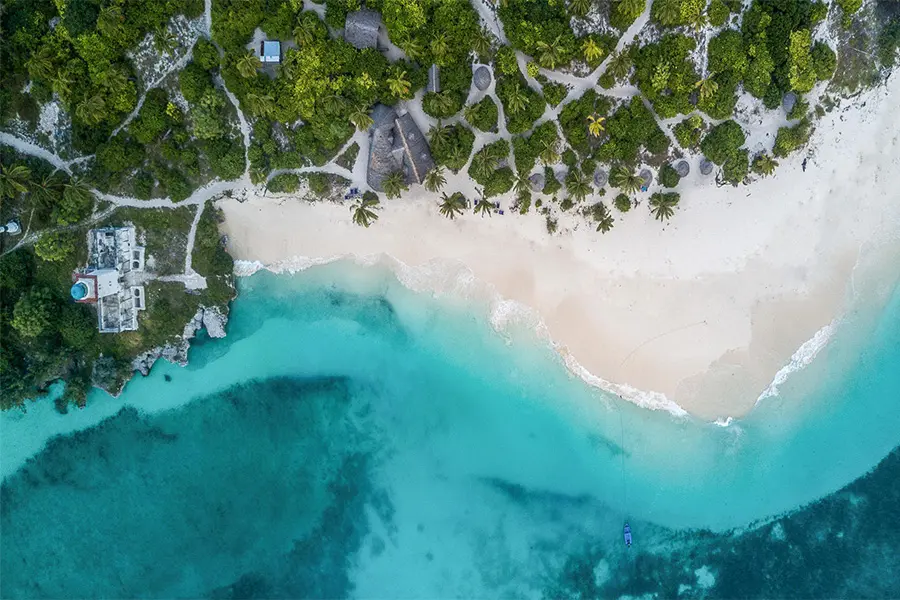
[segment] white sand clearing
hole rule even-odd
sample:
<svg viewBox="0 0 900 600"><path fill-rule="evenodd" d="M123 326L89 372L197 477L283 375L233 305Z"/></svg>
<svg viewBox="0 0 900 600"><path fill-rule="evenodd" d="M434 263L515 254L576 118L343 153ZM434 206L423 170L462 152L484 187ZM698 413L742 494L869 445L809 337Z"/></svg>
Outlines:
<svg viewBox="0 0 900 600"><path fill-rule="evenodd" d="M469 212L451 222L437 212L437 199L418 186L400 200L383 201L379 221L367 229L352 224L348 205L303 202L294 198L253 196L247 201L221 200L230 250L237 259L255 261L276 269L350 256L359 258L388 255L424 275L467 270L496 294L497 308L509 307L508 300L535 310L570 367L585 379L651 407L684 410L709 420L746 414L807 339L827 340L830 324L841 316L855 265L862 255L897 253L900 242L900 117L896 110L900 96L900 78L894 77L886 86L857 99L849 109L835 111L821 119L808 151L783 161L775 176L746 186L717 188L712 178L699 175L698 156L691 159L692 173L680 183L681 203L668 225L654 221L648 213L647 194L640 194L641 206L617 218L613 231L601 235L581 216L563 214L559 234L549 235L542 215L496 214L488 218ZM459 190L472 199L475 195L463 176L448 177L447 194ZM437 275L430 280L436 291L454 291ZM805 173L800 163L809 155Z"/></svg>

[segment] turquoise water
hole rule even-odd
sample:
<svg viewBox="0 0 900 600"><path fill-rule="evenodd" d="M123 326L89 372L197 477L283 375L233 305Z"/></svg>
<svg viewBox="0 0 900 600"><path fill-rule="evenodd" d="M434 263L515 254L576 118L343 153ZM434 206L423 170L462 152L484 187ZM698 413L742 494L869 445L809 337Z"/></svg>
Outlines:
<svg viewBox="0 0 900 600"><path fill-rule="evenodd" d="M725 597L838 595L822 587L862 596L897 596L900 588L889 567L900 557L897 507L900 431L900 295L896 288L887 308L853 312L811 366L793 376L748 417L724 427L642 409L590 388L567 372L559 359L528 330L492 331L486 306L417 294L404 289L387 269L335 263L288 277L261 273L242 280L226 340L207 340L191 349L189 368L158 364L149 377L134 380L118 400L95 391L87 409L61 417L47 401L1 417L0 596L7 597L460 597L676 594ZM637 544L627 553L620 542L623 519L632 522ZM790 594L778 581L794 576Z"/></svg>

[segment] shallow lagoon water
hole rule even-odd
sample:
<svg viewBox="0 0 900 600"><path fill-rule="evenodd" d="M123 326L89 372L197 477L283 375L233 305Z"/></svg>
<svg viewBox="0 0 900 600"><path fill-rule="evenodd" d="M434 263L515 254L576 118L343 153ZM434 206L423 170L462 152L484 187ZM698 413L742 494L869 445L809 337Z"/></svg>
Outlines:
<svg viewBox="0 0 900 600"><path fill-rule="evenodd" d="M385 268L336 263L291 276L262 273L242 279L227 338L195 345L186 370L160 363L149 377L134 380L118 400L95 391L84 411L58 417L49 401L0 417L3 475L0 550L0 594L4 597L116 596L319 597L447 597L674 594L714 596L817 595L838 576L856 595L898 595L897 581L882 575L864 588L854 587L866 568L898 556L897 525L872 529L872 522L897 517L895 506L874 499L897 497L889 482L900 473L896 451L867 478L838 491L874 467L900 443L900 294L895 290L887 308L851 314L810 367L794 375L750 415L725 427L645 410L589 387L569 374L558 357L529 330L512 326L497 334L489 325L486 304L411 293ZM773 588L784 566L813 572L815 554L835 575L797 584L795 593ZM619 540L624 519L633 524L637 545L626 553ZM825 547L830 535L844 542Z"/></svg>

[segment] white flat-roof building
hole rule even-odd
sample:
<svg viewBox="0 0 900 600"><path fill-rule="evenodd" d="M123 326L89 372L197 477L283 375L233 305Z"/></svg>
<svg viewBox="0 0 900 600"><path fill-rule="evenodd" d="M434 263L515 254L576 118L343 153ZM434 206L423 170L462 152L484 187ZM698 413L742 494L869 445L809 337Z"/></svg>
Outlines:
<svg viewBox="0 0 900 600"><path fill-rule="evenodd" d="M134 227L120 227L90 230L88 234L89 257L87 269L73 274L72 298L77 302L95 304L98 312L98 328L101 333L114 333L137 330L138 326L137 312L146 308L146 298L143 286L144 274L145 248L137 246Z"/></svg>

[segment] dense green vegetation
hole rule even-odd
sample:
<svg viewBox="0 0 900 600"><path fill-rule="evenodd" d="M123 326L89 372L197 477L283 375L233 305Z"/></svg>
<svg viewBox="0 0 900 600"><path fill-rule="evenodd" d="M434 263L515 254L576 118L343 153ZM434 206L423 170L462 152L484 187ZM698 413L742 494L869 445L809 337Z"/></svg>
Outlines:
<svg viewBox="0 0 900 600"><path fill-rule="evenodd" d="M432 156L437 164L442 165L455 172L459 171L467 162L471 154L475 138L474 133L465 126L458 124L450 126L442 126L439 121L437 126L430 131L430 140Z"/></svg>
<svg viewBox="0 0 900 600"><path fill-rule="evenodd" d="M474 127L484 132L495 131L498 119L498 108L494 101L489 97L485 97L479 102L466 108L465 113L466 120Z"/></svg>

